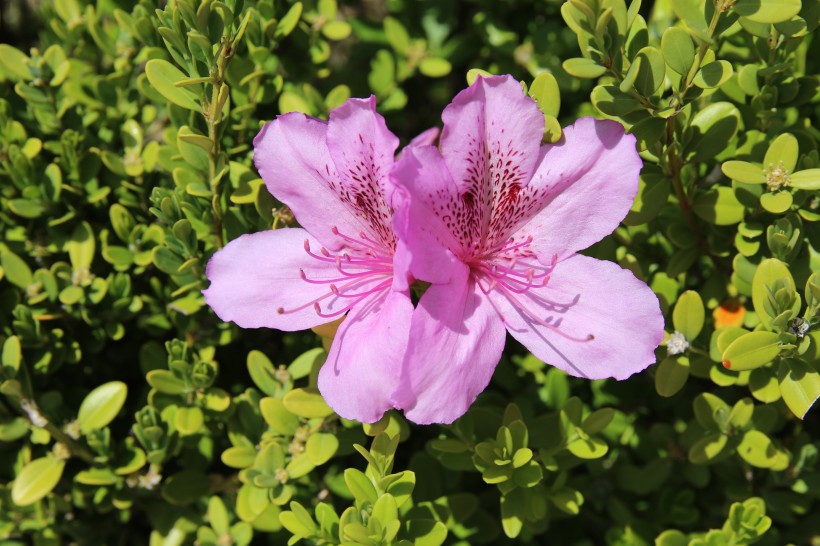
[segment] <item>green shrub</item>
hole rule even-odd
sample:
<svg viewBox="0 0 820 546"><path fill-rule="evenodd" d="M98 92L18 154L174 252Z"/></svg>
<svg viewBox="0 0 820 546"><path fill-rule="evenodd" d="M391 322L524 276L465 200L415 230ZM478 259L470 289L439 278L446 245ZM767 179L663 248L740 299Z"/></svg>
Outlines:
<svg viewBox="0 0 820 546"><path fill-rule="evenodd" d="M4 544L285 544L489 544L500 543L644 545L813 544L820 540L817 412L808 411L820 394L820 227L817 55L811 55L820 9L817 0L660 0L652 5L620 0L391 1L189 0L168 1L56 0L37 6L37 19L21 18L30 4L12 0L2 7L0 65L0 532ZM572 379L510 343L491 385L466 415L451 426L416 427L394 412L372 426L339 419L323 401L314 384L325 354L317 334L240 329L217 319L203 302L205 264L214 251L241 234L293 224L292 215L268 194L252 163L252 140L263 121L292 110L322 117L349 97L374 94L391 127L404 141L437 124L442 107L479 72L511 73L526 84L547 118L547 142L582 114L616 119L638 138L644 165L639 196L621 228L588 252L620 264L648 283L662 301L670 343L657 349L658 365L624 382Z"/></svg>

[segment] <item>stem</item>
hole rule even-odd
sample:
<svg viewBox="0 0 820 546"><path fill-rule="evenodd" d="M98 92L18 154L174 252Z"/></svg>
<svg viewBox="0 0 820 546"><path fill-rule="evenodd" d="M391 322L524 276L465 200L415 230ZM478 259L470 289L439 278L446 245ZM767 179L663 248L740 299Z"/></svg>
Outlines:
<svg viewBox="0 0 820 546"><path fill-rule="evenodd" d="M683 83L679 92L680 97L691 87L693 80L700 68L702 62L709 47L709 42L704 41L700 45L694 62L686 78ZM707 31L707 35L710 41L714 35L720 15L722 12L722 2L717 2L715 8L710 24Z"/></svg>
<svg viewBox="0 0 820 546"><path fill-rule="evenodd" d="M208 136L212 144L209 154L209 177L212 195L212 206L217 249L222 248L224 244L222 234L222 217L219 199L220 195L219 184L223 173L217 171L221 149L218 129L221 121L221 110L224 105L219 103L220 91L224 82L226 68L232 55L230 50L221 45L217 52L216 70L212 76L212 89L210 102L207 110L204 114L208 125Z"/></svg>

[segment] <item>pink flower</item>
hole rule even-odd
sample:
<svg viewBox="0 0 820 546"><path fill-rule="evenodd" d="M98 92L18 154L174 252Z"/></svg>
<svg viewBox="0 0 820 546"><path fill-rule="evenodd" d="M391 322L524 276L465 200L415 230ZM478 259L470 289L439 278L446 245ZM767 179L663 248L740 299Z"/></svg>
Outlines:
<svg viewBox="0 0 820 546"><path fill-rule="evenodd" d="M393 401L416 423L451 422L463 414L489 382L504 347L507 331L539 358L577 377L623 379L655 362L654 349L662 342L664 323L657 299L648 286L617 265L575 253L611 233L628 212L638 189L638 178L642 163L635 149L635 140L618 123L584 118L567 128L560 143L541 146L544 124L542 113L512 77L481 78L458 95L444 111L440 149L429 145L407 149L394 168L393 177L403 190L397 192L394 226L399 236L396 263L416 278L431 283L414 311L400 384Z"/></svg>
<svg viewBox="0 0 820 546"><path fill-rule="evenodd" d="M304 330L347 315L338 330L327 359L319 375L319 389L330 406L343 417L373 423L394 406L391 397L401 377L400 368L407 343L413 309L405 276L393 277L396 237L391 226L391 198L393 191L388 175L393 165L398 141L375 111L375 99L352 99L332 112L328 123L296 113L283 115L266 125L255 139L255 163L270 192L290 207L302 228L279 229L241 236L216 253L208 263L207 276L212 284L203 292L207 302L220 318L246 328L268 327L288 331ZM427 133L416 142L428 143L437 136Z"/></svg>

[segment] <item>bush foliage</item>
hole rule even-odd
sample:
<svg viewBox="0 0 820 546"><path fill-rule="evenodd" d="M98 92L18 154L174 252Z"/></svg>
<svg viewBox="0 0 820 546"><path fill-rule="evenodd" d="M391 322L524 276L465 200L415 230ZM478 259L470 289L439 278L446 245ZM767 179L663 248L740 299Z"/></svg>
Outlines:
<svg viewBox="0 0 820 546"><path fill-rule="evenodd" d="M820 540L820 476L816 400L820 392L820 194L817 116L820 99L816 47L818 0L636 0L505 1L168 0L55 0L31 5L14 0L4 3L0 54L0 536L6 544L235 544L457 544L678 545L807 544ZM514 74L537 101L547 120L546 142L560 139L561 128L584 114L619 120L637 137L644 163L638 198L620 229L587 252L616 262L650 284L662 302L670 343L657 349L658 365L624 382L571 379L510 342L492 383L466 416L450 426L415 427L394 412L372 426L340 419L323 401L314 386L327 342L322 333L240 329L216 318L200 295L208 257L240 234L294 224L291 214L268 194L252 163L252 139L263 122L290 110L322 117L349 97L375 95L390 125L405 142L432 125L451 97L481 72Z"/></svg>

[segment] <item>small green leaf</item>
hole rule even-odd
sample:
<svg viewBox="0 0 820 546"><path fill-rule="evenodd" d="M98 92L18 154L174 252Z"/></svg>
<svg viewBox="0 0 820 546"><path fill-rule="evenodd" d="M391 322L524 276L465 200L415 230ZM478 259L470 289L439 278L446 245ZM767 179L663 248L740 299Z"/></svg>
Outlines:
<svg viewBox="0 0 820 546"><path fill-rule="evenodd" d="M385 35L388 41L395 51L402 55L406 55L410 47L411 39L409 34L403 24L393 17L388 16L384 18L383 24Z"/></svg>
<svg viewBox="0 0 820 546"><path fill-rule="evenodd" d="M329 22L322 27L322 34L331 41L340 41L349 37L352 31L352 28L348 22L339 20L335 20Z"/></svg>
<svg viewBox="0 0 820 546"><path fill-rule="evenodd" d="M271 397L265 397L260 402L260 410L265 421L277 435L288 436L292 436L296 431L300 422L299 417L287 410L282 400Z"/></svg>
<svg viewBox="0 0 820 546"><path fill-rule="evenodd" d="M738 200L732 188L721 186L699 194L696 197L692 208L699 217L708 222L717 225L722 226L735 224L743 220L745 211L743 204Z"/></svg>
<svg viewBox="0 0 820 546"><path fill-rule="evenodd" d="M94 234L90 225L88 222L82 222L77 226L72 234L71 238L67 244L67 248L72 266L75 271L89 270L94 257L95 247L95 241Z"/></svg>
<svg viewBox="0 0 820 546"><path fill-rule="evenodd" d="M38 501L50 493L59 482L63 472L65 461L51 456L47 456L32 461L25 465L14 481L11 492L12 501L19 506L28 506Z"/></svg>
<svg viewBox="0 0 820 546"><path fill-rule="evenodd" d="M733 71L732 65L728 61L721 60L708 63L701 68L696 75L693 81L694 84L704 89L709 89L719 87L731 78Z"/></svg>
<svg viewBox="0 0 820 546"><path fill-rule="evenodd" d="M204 424L204 416L202 411L199 407L194 406L190 407L179 407L177 408L174 420L175 427L182 436L186 436L198 433Z"/></svg>
<svg viewBox="0 0 820 546"><path fill-rule="evenodd" d="M799 147L797 139L789 133L783 133L773 140L768 148L763 161L763 167L768 168L771 166L778 167L782 161L782 168L789 172L793 171L797 163L799 151Z"/></svg>
<svg viewBox="0 0 820 546"><path fill-rule="evenodd" d="M453 66L445 59L434 57L427 57L421 60L419 67L420 72L426 76L433 78L437 78L445 76L451 72Z"/></svg>
<svg viewBox="0 0 820 546"><path fill-rule="evenodd" d="M673 312L673 324L676 330L684 335L688 341L693 341L701 331L705 320L705 310L702 299L697 292L689 290L680 295Z"/></svg>
<svg viewBox="0 0 820 546"><path fill-rule="evenodd" d="M560 109L560 91L555 77L550 72L541 72L533 81L529 88L528 93L536 102L543 113L548 116L557 117Z"/></svg>
<svg viewBox="0 0 820 546"><path fill-rule="evenodd" d="M251 467L257 454L255 447L246 446L236 446L226 449L221 455L221 459L224 464L232 468L241 469Z"/></svg>
<svg viewBox="0 0 820 546"><path fill-rule="evenodd" d="M19 288L25 289L32 284L33 280L32 272L26 262L12 252L3 252L0 256L0 262L6 279L11 283Z"/></svg>
<svg viewBox="0 0 820 546"><path fill-rule="evenodd" d="M801 6L801 0L738 0L732 7L733 12L738 15L746 17L752 21L760 23L777 23L787 21L800 12Z"/></svg>
<svg viewBox="0 0 820 546"><path fill-rule="evenodd" d="M741 458L753 466L760 468L770 468L776 461L777 451L768 436L757 430L750 430L745 433L740 443L737 447L737 451Z"/></svg>
<svg viewBox="0 0 820 546"><path fill-rule="evenodd" d="M0 67L12 78L16 80L31 80L33 77L29 69L30 58L22 52L14 47L5 43L0 45Z"/></svg>
<svg viewBox="0 0 820 546"><path fill-rule="evenodd" d="M350 491L359 503L367 502L374 503L378 496L375 488L365 474L358 470L353 468L347 468L344 472L344 480Z"/></svg>
<svg viewBox="0 0 820 546"><path fill-rule="evenodd" d="M663 33L661 41L661 49L665 60L670 69L681 75L687 75L694 61L695 55L695 49L691 36L684 30L678 27L670 27Z"/></svg>
<svg viewBox="0 0 820 546"><path fill-rule="evenodd" d="M127 395L127 385L119 381L113 381L97 387L86 396L80 406L77 419L80 429L83 434L105 427L115 418L124 405Z"/></svg>
<svg viewBox="0 0 820 546"><path fill-rule="evenodd" d="M722 355L724 367L733 371L741 371L754 369L769 363L778 356L781 350L781 344L779 335L773 332L761 331L755 331L744 335L738 338L729 345Z"/></svg>
<svg viewBox="0 0 820 546"><path fill-rule="evenodd" d="M718 433L712 433L701 438L693 444L688 453L689 460L695 464L706 464L720 455L726 446L728 439L724 434Z"/></svg>
<svg viewBox="0 0 820 546"><path fill-rule="evenodd" d="M684 140L688 159L693 162L705 161L713 158L726 148L732 141L740 125L741 114L734 105L728 102L716 102L707 106L693 116Z"/></svg>
<svg viewBox="0 0 820 546"><path fill-rule="evenodd" d="M666 73L666 64L663 56L657 48L649 46L640 50L637 55L636 60L640 58L640 64L635 82L635 86L639 93L645 97L649 97L655 93L662 85L664 81Z"/></svg>
<svg viewBox="0 0 820 546"><path fill-rule="evenodd" d="M313 465L318 466L323 464L332 458L338 449L339 445L339 441L334 434L324 433L314 433L308 439L305 446L305 453Z"/></svg>
<svg viewBox="0 0 820 546"><path fill-rule="evenodd" d="M682 358L665 358L659 365L655 373L655 385L657 393L661 396L666 397L671 397L678 393L684 386L689 376L689 370L688 359Z"/></svg>
<svg viewBox="0 0 820 546"><path fill-rule="evenodd" d="M771 258L762 261L756 268L752 282L752 298L754 309L765 328L771 328L771 320L775 318L776 313L771 312L770 297L779 287L785 287L793 291L797 290L794 281L786 264L775 258ZM800 302L798 297L793 305L792 309L795 315L799 310Z"/></svg>
<svg viewBox="0 0 820 546"><path fill-rule="evenodd" d="M760 205L767 211L774 214L781 214L789 210L793 202L793 196L789 191L765 192L760 197Z"/></svg>
<svg viewBox="0 0 820 546"><path fill-rule="evenodd" d="M778 372L778 378L781 394L789 409L802 420L820 396L820 374L816 371L802 362L789 358L782 363Z"/></svg>
<svg viewBox="0 0 820 546"><path fill-rule="evenodd" d="M293 5L277 24L274 35L274 39L280 39L289 35L295 28L301 18L303 7L302 2L298 2Z"/></svg>
<svg viewBox="0 0 820 546"><path fill-rule="evenodd" d="M621 91L618 87L610 85L599 85L594 88L590 96L592 104L599 110L605 114L617 117L630 113L641 108L640 102L634 97Z"/></svg>
<svg viewBox="0 0 820 546"><path fill-rule="evenodd" d="M746 184L766 184L766 178L762 168L754 164L743 161L732 160L725 162L721 165L722 172L728 177L739 182Z"/></svg>
<svg viewBox="0 0 820 546"><path fill-rule="evenodd" d="M145 65L145 72L149 82L161 95L171 102L183 108L195 111L200 111L201 109L197 96L187 88L180 87L176 87L175 83L186 78L186 75L173 65L167 61L159 59L152 59Z"/></svg>
<svg viewBox="0 0 820 546"><path fill-rule="evenodd" d="M795 188L804 190L813 191L820 190L820 168L815 168L796 172L790 175L790 185Z"/></svg>
<svg viewBox="0 0 820 546"><path fill-rule="evenodd" d="M327 405L321 396L317 391L306 389L294 389L286 394L283 399L283 403L286 409L292 413L301 417L308 418L319 418L326 417L333 414L333 410Z"/></svg>
<svg viewBox="0 0 820 546"><path fill-rule="evenodd" d="M606 73L606 67L602 66L593 60L585 58L574 58L565 60L562 64L563 69L571 76L586 79L594 79L599 77Z"/></svg>
<svg viewBox="0 0 820 546"><path fill-rule="evenodd" d="M0 364L4 370L5 374L14 377L19 370L22 359L22 349L19 337L15 335L12 335L7 338L3 344L2 351L2 355L0 358Z"/></svg>

